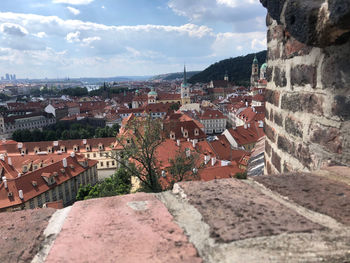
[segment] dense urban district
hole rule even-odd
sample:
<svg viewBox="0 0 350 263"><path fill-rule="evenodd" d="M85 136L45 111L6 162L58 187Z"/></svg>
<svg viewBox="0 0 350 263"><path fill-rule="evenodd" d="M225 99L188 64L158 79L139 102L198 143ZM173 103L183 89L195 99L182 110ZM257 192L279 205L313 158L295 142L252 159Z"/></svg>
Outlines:
<svg viewBox="0 0 350 263"><path fill-rule="evenodd" d="M260 64L256 56L252 62L250 86L237 86L226 72L223 79L202 83L189 84L184 67L183 79L138 81L106 82L99 86L94 87L68 80L55 83L18 83L12 74L3 79L2 90L8 100L1 105L0 128L0 171L1 175L0 196L0 211L10 211L43 207L65 207L77 200L130 193L139 191L158 192L171 189L176 182L196 180L209 181L214 179L231 178L246 178L247 174L252 175L262 175L264 167L264 133L266 73L266 64Z"/></svg>

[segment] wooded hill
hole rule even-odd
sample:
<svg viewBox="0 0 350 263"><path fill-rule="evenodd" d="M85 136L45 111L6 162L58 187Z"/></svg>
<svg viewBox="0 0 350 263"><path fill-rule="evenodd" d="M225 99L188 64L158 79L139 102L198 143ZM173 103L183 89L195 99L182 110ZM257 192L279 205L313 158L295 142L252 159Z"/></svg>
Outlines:
<svg viewBox="0 0 350 263"><path fill-rule="evenodd" d="M229 76L229 80L233 82L237 85L248 86L250 82L252 64L255 54L253 53L245 56L241 56L233 58L226 59L213 64L207 68L203 71L195 75L189 79L189 82L193 84L196 83L207 83L213 80L223 80L226 70ZM257 58L259 62L259 70L261 65L266 62L267 51L262 51L256 54Z"/></svg>

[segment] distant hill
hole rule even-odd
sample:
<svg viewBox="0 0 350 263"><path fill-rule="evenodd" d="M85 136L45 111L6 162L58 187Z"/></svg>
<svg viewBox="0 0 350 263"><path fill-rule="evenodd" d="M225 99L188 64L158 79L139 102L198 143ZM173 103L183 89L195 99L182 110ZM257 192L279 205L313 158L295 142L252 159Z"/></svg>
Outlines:
<svg viewBox="0 0 350 263"><path fill-rule="evenodd" d="M149 79L152 80L161 80L170 81L178 79L182 79L183 77L183 72L179 72L175 73L171 73L158 75L151 78ZM188 72L187 73L187 77L188 79L197 74L201 72L199 71L190 71Z"/></svg>
<svg viewBox="0 0 350 263"><path fill-rule="evenodd" d="M249 85L251 74L251 68L255 53L244 56L226 59L211 65L203 71L195 75L189 79L189 83L207 83L213 80L223 80L226 70L230 81L232 81L237 85L241 85L245 86ZM256 54L257 58L259 62L259 68L266 60L267 51L262 51Z"/></svg>

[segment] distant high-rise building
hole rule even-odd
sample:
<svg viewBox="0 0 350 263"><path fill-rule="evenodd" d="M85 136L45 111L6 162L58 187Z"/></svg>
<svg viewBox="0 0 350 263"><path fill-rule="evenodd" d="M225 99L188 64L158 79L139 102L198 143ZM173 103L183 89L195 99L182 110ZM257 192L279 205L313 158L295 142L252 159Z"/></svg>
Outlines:
<svg viewBox="0 0 350 263"><path fill-rule="evenodd" d="M6 74L5 77L6 75L6 80L10 80L10 76L7 72Z"/></svg>

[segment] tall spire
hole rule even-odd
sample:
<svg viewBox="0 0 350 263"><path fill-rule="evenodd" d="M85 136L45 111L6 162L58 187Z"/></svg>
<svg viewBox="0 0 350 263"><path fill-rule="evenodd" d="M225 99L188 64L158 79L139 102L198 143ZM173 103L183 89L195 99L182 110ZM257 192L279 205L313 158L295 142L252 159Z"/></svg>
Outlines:
<svg viewBox="0 0 350 263"><path fill-rule="evenodd" d="M187 82L187 78L186 71L186 67L184 64L184 75L183 84L185 84L186 86Z"/></svg>

